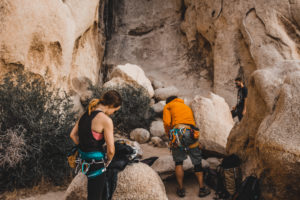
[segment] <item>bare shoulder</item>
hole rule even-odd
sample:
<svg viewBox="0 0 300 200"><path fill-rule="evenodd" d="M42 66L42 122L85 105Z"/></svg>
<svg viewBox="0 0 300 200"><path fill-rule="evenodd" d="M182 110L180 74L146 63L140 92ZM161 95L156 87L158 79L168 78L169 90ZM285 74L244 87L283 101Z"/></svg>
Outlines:
<svg viewBox="0 0 300 200"><path fill-rule="evenodd" d="M99 122L104 125L107 125L112 124L112 119L108 116L102 112L98 114L97 114L95 118L95 121Z"/></svg>

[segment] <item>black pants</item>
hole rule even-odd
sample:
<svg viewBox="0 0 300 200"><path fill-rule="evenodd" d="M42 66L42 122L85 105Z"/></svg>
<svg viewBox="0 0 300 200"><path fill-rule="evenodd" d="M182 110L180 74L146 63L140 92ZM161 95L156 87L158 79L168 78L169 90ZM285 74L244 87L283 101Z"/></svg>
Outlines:
<svg viewBox="0 0 300 200"><path fill-rule="evenodd" d="M88 200L101 200L103 196L104 190L106 186L106 177L105 172L100 175L94 178L90 178L88 181ZM100 166L94 167L95 166L91 166L91 170L93 171L94 170L99 169ZM103 166L102 164L101 168Z"/></svg>
<svg viewBox="0 0 300 200"><path fill-rule="evenodd" d="M237 116L238 116L239 121L241 121L243 117L242 110L240 109L234 109L236 110L232 110L231 113L233 118Z"/></svg>

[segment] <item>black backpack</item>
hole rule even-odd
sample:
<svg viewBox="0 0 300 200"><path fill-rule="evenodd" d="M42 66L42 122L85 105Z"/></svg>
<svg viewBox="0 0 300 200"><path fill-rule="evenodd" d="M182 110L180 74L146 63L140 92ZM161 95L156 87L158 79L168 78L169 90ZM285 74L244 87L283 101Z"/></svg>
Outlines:
<svg viewBox="0 0 300 200"><path fill-rule="evenodd" d="M261 197L260 196L259 179L254 175L253 175L246 177L246 179L242 182L241 186L238 191L234 196L233 200L257 200Z"/></svg>
<svg viewBox="0 0 300 200"><path fill-rule="evenodd" d="M218 166L217 171L217 176L216 199L230 199L238 190L238 188L241 182L241 176L242 178L240 166L241 161L237 155L233 154L224 158L220 166Z"/></svg>

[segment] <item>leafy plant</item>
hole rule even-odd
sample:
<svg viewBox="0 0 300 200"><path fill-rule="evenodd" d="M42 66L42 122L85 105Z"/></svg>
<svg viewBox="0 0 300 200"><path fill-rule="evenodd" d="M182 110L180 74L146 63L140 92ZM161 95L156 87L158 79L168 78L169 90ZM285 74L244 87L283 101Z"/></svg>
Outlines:
<svg viewBox="0 0 300 200"><path fill-rule="evenodd" d="M1 142L0 151L0 191L5 191L12 190L16 188L31 187L37 184L43 179L58 185L62 184L66 178L70 176L70 169L66 161L66 155L72 144L69 138L70 131L75 120L70 97L66 94L56 90L50 90L50 86L45 83L43 78L33 73L18 70L7 74L0 85L0 126L1 124L0 135Z"/></svg>
<svg viewBox="0 0 300 200"><path fill-rule="evenodd" d="M128 135L130 131L136 128L144 128L149 129L150 124L156 114L150 106L150 98L147 92L144 88L140 87L135 87L129 84L124 84L122 85L105 88L99 88L90 86L90 88L93 92L93 98L100 98L103 93L109 90L116 90L121 95L123 102L120 110L115 113L112 117L114 124L115 128L119 131Z"/></svg>

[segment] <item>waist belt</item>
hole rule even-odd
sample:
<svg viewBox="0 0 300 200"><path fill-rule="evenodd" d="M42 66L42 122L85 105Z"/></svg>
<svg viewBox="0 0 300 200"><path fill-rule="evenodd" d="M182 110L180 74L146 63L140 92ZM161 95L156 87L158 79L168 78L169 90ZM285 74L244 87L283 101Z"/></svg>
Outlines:
<svg viewBox="0 0 300 200"><path fill-rule="evenodd" d="M78 148L79 153L79 157L83 160L102 160L104 157L105 156L104 153L100 152L101 151L89 152L84 152L79 149Z"/></svg>
<svg viewBox="0 0 300 200"><path fill-rule="evenodd" d="M176 126L175 124L173 128L179 129L183 129L181 128L186 129L191 129L191 126L190 125L182 124L176 124Z"/></svg>
<svg viewBox="0 0 300 200"><path fill-rule="evenodd" d="M94 171L89 171L90 167L90 165L95 164L99 164L103 163L104 165L104 158L105 154L99 151L93 152L84 152L79 149L78 148L79 156L79 163L81 166L81 170L83 174L87 175L88 179L96 177L100 175L106 171L106 168L104 167ZM90 161L92 162L89 162Z"/></svg>

